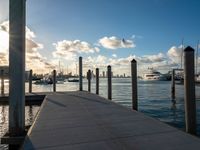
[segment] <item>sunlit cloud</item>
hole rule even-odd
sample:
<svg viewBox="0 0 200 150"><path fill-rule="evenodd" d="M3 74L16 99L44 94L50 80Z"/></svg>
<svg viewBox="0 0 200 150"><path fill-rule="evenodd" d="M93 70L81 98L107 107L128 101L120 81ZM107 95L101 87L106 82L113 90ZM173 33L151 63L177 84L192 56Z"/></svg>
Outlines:
<svg viewBox="0 0 200 150"><path fill-rule="evenodd" d="M32 69L38 72L44 73L50 70L58 68L58 62L63 59L65 60L63 64L63 68L67 68L68 71L64 72L71 72L75 73L77 69L78 59L77 61L78 56L83 55L83 67L85 72L89 69L95 70L95 68L100 68L101 72L102 70L106 71L107 66L110 65L112 66L112 71L116 74L121 74L125 73L130 75L130 63L132 59L136 60L138 65L138 69L139 75L146 71L148 67L152 67L155 69L161 70L164 72L168 71L174 68L180 67L180 62L182 53L182 46L173 46L166 50L166 53L159 53L151 55L147 55L139 56L133 54L126 57L120 57L117 52L109 55L111 56L109 57L100 53L100 46L108 49L129 48L133 48L137 45L131 40L120 39L116 37L104 37L98 41L98 46L84 41L76 40L66 40L60 41L53 43L55 49L52 53L52 60L48 59L41 54L41 52L44 48L44 45L36 41L36 34L30 28L26 27L26 69ZM9 25L8 21L0 23L0 65L8 65L8 44L9 36L8 34L9 30L8 25ZM200 65L200 57L198 61Z"/></svg>
<svg viewBox="0 0 200 150"><path fill-rule="evenodd" d="M98 42L100 46L101 46L108 49L112 49L127 48L132 48L136 47L136 46L132 40L126 40L123 38L124 39L120 39L114 36L110 37L104 37L100 39L99 40Z"/></svg>
<svg viewBox="0 0 200 150"><path fill-rule="evenodd" d="M106 71L106 67L111 64L114 75L115 74L121 74L125 73L126 75L130 75L130 70L131 62L134 58L137 62L138 70L138 74L141 75L146 71L148 67L152 67L161 71L165 72L169 71L173 68L177 68L178 66L176 62L175 64L167 54L159 53L158 54L152 55L146 55L142 56L130 55L126 57L120 57L122 58L115 57L111 57L111 58L101 55L99 55L95 57L90 57L90 56L84 59L84 67L88 69L93 69L93 70L98 67L99 68L102 70Z"/></svg>
<svg viewBox="0 0 200 150"><path fill-rule="evenodd" d="M167 58L163 55L165 54L160 53L156 55L145 55L139 59L140 62L145 63L153 63L158 62L162 62Z"/></svg>
<svg viewBox="0 0 200 150"><path fill-rule="evenodd" d="M1 53L0 51L0 64L3 65L8 65L8 55L5 53Z"/></svg>
<svg viewBox="0 0 200 150"><path fill-rule="evenodd" d="M67 40L62 40L64 41L60 41L56 43L53 43L53 46L54 44L56 50L53 53L54 58L58 58L61 57L67 60L73 60L73 62L76 58L78 54L80 54L78 55L85 53L83 54L96 53L100 51L101 50L97 47L95 47L87 42L78 40L71 41Z"/></svg>
<svg viewBox="0 0 200 150"><path fill-rule="evenodd" d="M48 60L40 54L39 50L41 50L43 49L43 45L35 41L34 39L36 36L35 34L30 28L26 27L26 69L32 69L36 71L44 72L48 69L50 68L53 69L54 67L52 64L48 63ZM1 65L8 65L8 56L9 50L8 52L9 38L9 33L8 35L9 29L9 22L7 21L5 21L0 24L0 59Z"/></svg>
<svg viewBox="0 0 200 150"><path fill-rule="evenodd" d="M174 63L180 64L181 62L181 57L183 60L183 49L182 45L178 47L174 46L173 46L168 50L167 54L170 60Z"/></svg>

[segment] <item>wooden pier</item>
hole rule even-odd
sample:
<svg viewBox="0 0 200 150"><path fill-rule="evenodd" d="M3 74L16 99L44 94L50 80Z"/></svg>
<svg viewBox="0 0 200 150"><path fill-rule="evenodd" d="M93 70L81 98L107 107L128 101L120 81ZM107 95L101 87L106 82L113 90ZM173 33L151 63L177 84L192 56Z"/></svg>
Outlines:
<svg viewBox="0 0 200 150"><path fill-rule="evenodd" d="M26 93L25 98L25 104L26 106L33 105L41 105L44 99L47 94L50 94L50 91L49 93L47 92L41 92L39 93ZM9 98L8 94L3 94L5 95L0 95L0 105L8 105L9 103Z"/></svg>
<svg viewBox="0 0 200 150"><path fill-rule="evenodd" d="M187 149L195 150L199 150L200 144L200 139L156 120L146 116L138 112L119 105L111 101L90 93L78 91L76 92L59 92L48 95L46 95L36 119L28 133L23 144L22 149L26 149L30 150L34 149L57 150L128 150L189 150Z"/></svg>

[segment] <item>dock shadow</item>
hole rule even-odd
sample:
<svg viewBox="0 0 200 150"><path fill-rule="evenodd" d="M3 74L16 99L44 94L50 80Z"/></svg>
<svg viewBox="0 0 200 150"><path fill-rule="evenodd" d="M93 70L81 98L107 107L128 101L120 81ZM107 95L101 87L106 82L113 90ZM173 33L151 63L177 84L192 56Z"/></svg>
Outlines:
<svg viewBox="0 0 200 150"><path fill-rule="evenodd" d="M67 106L63 104L48 98L46 98L46 100L61 107L67 107Z"/></svg>

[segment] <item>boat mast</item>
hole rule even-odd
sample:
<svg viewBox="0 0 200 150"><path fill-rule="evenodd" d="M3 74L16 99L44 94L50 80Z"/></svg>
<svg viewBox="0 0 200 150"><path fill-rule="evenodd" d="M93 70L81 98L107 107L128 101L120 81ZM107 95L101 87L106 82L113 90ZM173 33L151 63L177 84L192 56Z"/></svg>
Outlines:
<svg viewBox="0 0 200 150"><path fill-rule="evenodd" d="M76 75L74 76L77 76L77 63L76 66Z"/></svg>
<svg viewBox="0 0 200 150"><path fill-rule="evenodd" d="M199 45L199 41L198 39L197 45L196 58L196 76L198 73L198 55Z"/></svg>
<svg viewBox="0 0 200 150"><path fill-rule="evenodd" d="M67 66L67 76L68 74L68 64Z"/></svg>
<svg viewBox="0 0 200 150"><path fill-rule="evenodd" d="M59 62L59 72L61 73L60 60Z"/></svg>
<svg viewBox="0 0 200 150"><path fill-rule="evenodd" d="M181 46L182 44L181 57L181 65L180 69L182 69L183 59L183 53L184 45L183 44L184 38L182 38L182 42Z"/></svg>

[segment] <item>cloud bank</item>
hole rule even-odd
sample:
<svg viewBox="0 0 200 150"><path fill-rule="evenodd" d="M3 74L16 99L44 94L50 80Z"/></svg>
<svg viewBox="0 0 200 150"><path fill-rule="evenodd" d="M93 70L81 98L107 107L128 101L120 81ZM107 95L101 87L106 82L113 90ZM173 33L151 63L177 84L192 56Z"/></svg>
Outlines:
<svg viewBox="0 0 200 150"><path fill-rule="evenodd" d="M100 51L98 47L94 47L90 44L84 41L77 40L71 41L67 40L63 40L53 44L54 45L56 50L53 53L54 58L58 58L62 57L66 59L67 60L75 60L75 59L79 53L80 54L84 53L86 54L99 52Z"/></svg>
<svg viewBox="0 0 200 150"><path fill-rule="evenodd" d="M104 37L98 40L98 47L85 41L77 40L64 40L53 43L54 49L55 49L52 53L52 57L51 62L39 52L44 49L44 45L40 43L35 40L36 36L34 32L30 28L26 27L26 68L35 70L37 72L41 72L43 73L53 69L58 65L58 62L61 58L70 63L64 63L69 65L67 70L73 71L76 66L78 56L83 55L83 61L84 71L86 72L87 69L93 69L93 70L97 67L102 70L106 71L107 65L111 65L113 70L114 74L124 74L122 73L130 74L130 62L132 59L136 59L138 64L138 68L139 72L143 72L149 67L153 67L153 68L165 71L180 67L181 58L182 52L182 46L173 46L166 50L166 53L160 53L152 55L144 55L142 56L130 55L126 57L121 57L116 54L109 55L112 57L105 56L100 53L100 47L108 49L135 48L136 46L134 42L130 40L120 39L114 36L110 37ZM0 65L8 65L8 39L9 25L8 21L0 23ZM199 67L200 65L200 57L199 59Z"/></svg>
<svg viewBox="0 0 200 150"><path fill-rule="evenodd" d="M43 45L35 41L34 38L36 37L34 32L30 30L27 26L26 28L26 69L32 69L36 71L43 72L47 69L52 69L55 67L50 63L49 63L47 59L43 56L40 54L39 50L43 49ZM8 65L8 56L9 52L8 48L9 34L8 36L9 30L9 22L7 21L5 21L0 24L0 37L2 38L0 44L0 59L1 65Z"/></svg>

